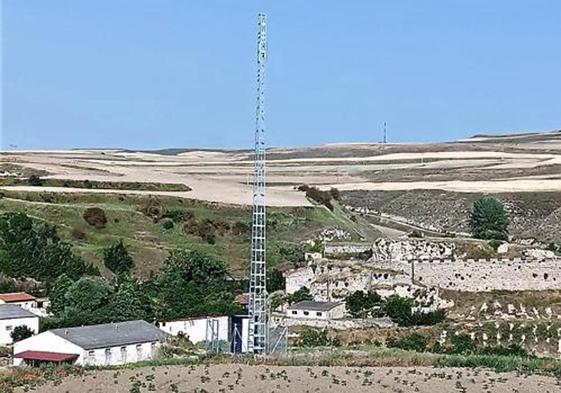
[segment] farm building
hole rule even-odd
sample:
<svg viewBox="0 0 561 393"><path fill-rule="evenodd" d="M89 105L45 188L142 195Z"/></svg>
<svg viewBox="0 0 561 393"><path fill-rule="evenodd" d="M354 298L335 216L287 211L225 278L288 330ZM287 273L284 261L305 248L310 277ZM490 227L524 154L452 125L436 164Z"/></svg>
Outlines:
<svg viewBox="0 0 561 393"><path fill-rule="evenodd" d="M45 363L68 363L80 365L116 365L136 362L155 358L157 347L166 339L167 334L148 322L140 321L134 321L50 330L21 341L14 344L14 365L33 365Z"/></svg>
<svg viewBox="0 0 561 393"><path fill-rule="evenodd" d="M248 333L248 320L247 316L234 316L230 317L226 316L210 317L201 317L189 318L173 321L162 322L158 323L158 327L165 332L174 336L182 335L189 339L192 343L209 343L215 341L229 344L229 351L236 353L246 352Z"/></svg>
<svg viewBox="0 0 561 393"><path fill-rule="evenodd" d="M18 326L26 326L35 333L39 331L39 317L31 312L24 309L18 305L10 304L0 304L0 345L7 345L12 343L11 333Z"/></svg>
<svg viewBox="0 0 561 393"><path fill-rule="evenodd" d="M329 302L307 301L302 301L292 305L287 308L287 316L294 318L323 319L327 320L344 318L346 311L345 303L341 302Z"/></svg>
<svg viewBox="0 0 561 393"><path fill-rule="evenodd" d="M0 304L10 304L17 305L23 308L28 309L32 308L34 305L36 300L34 296L24 292L15 292L13 293L4 293L0 294Z"/></svg>
<svg viewBox="0 0 561 393"><path fill-rule="evenodd" d="M0 304L10 304L19 306L39 316L43 317L48 316L47 309L50 305L50 300L47 298L36 298L28 293L22 292L15 292L11 293L0 293Z"/></svg>

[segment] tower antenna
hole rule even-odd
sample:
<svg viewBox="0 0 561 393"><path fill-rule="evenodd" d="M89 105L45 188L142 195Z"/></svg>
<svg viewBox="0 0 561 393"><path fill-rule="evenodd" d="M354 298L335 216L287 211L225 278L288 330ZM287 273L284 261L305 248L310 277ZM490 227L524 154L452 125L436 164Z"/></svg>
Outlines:
<svg viewBox="0 0 561 393"><path fill-rule="evenodd" d="M253 186L253 204L252 227L250 273L249 288L249 315L248 352L256 354L265 354L268 347L268 296L266 286L266 215L265 196L266 182L265 178L266 162L266 153L264 136L265 132L264 125L264 88L265 64L267 52L266 17L264 13L258 13L257 74L257 94L256 117L254 173Z"/></svg>
<svg viewBox="0 0 561 393"><path fill-rule="evenodd" d="M388 123L384 122L383 135L383 143L386 144L387 142L387 124Z"/></svg>

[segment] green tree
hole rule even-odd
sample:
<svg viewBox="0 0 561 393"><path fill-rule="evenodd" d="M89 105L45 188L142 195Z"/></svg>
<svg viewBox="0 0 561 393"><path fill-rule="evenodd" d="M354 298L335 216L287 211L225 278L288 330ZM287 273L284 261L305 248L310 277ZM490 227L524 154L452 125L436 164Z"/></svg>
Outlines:
<svg viewBox="0 0 561 393"><path fill-rule="evenodd" d="M19 325L21 326L16 326L10 334L10 336L12 339L14 343L25 339L30 337L34 335L34 331L29 328L28 326L24 325Z"/></svg>
<svg viewBox="0 0 561 393"><path fill-rule="evenodd" d="M182 280L188 282L192 281L202 283L226 279L227 271L225 264L221 261L213 258L199 251L187 250L173 250L164 263L164 272L179 274Z"/></svg>
<svg viewBox="0 0 561 393"><path fill-rule="evenodd" d="M289 304L297 303L303 301L309 300L313 300L313 297L307 287L302 287L296 291L292 294L288 296L288 300Z"/></svg>
<svg viewBox="0 0 561 393"><path fill-rule="evenodd" d="M410 322L412 314L413 300L409 298L402 297L394 295L387 298L384 310L389 318L400 326L408 326Z"/></svg>
<svg viewBox="0 0 561 393"><path fill-rule="evenodd" d="M382 302L382 297L375 292L370 292L356 291L345 299L346 307L350 314L355 318L368 316L373 312L375 308L380 306Z"/></svg>
<svg viewBox="0 0 561 393"><path fill-rule="evenodd" d="M48 294L51 302L50 307L50 312L56 315L61 314L64 310L68 303L66 299L66 294L71 286L74 284L74 281L67 276L66 274L62 274L57 278L54 281L49 287Z"/></svg>
<svg viewBox="0 0 561 393"><path fill-rule="evenodd" d="M470 227L475 238L490 240L490 239L501 240L508 240L508 231L509 219L502 203L495 199L496 198L485 197L474 202L470 215Z"/></svg>
<svg viewBox="0 0 561 393"><path fill-rule="evenodd" d="M0 259L0 268L6 274L13 277L30 277L38 280L45 281L55 278L64 273L73 278L77 278L86 274L100 274L94 267L73 254L71 245L61 240L57 233L55 226L46 224L34 224L31 218L23 213L10 213L3 214L0 218L0 255L4 255Z"/></svg>
<svg viewBox="0 0 561 393"><path fill-rule="evenodd" d="M106 321L117 322L142 319L147 319L147 311L141 295L132 281L125 281L118 285L118 286L108 305L101 309L101 318Z"/></svg>
<svg viewBox="0 0 561 393"><path fill-rule="evenodd" d="M198 251L182 250L176 250L171 252L164 264L162 272L143 283L141 291L146 295L150 304L154 317L159 320L174 319L185 317L204 315L233 315L242 311L234 302L234 293L233 288L235 283L228 279L228 273L224 263Z"/></svg>
<svg viewBox="0 0 561 393"><path fill-rule="evenodd" d="M267 287L269 292L272 292L285 289L286 283L285 277L281 271L273 267L268 273L267 278Z"/></svg>
<svg viewBox="0 0 561 393"><path fill-rule="evenodd" d="M121 239L113 245L104 249L102 253L104 265L111 271L116 274L129 274L134 266L134 260L130 255L126 247Z"/></svg>

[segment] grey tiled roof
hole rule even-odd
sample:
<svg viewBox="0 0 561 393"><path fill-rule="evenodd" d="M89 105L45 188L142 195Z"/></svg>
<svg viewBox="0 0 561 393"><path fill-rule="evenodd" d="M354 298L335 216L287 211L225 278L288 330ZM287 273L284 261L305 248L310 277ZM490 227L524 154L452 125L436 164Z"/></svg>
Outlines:
<svg viewBox="0 0 561 393"><path fill-rule="evenodd" d="M91 349L112 347L159 341L164 341L168 335L155 326L145 321L138 320L133 321L78 327L56 329L49 331L75 344L84 349Z"/></svg>
<svg viewBox="0 0 561 393"><path fill-rule="evenodd" d="M36 315L24 309L18 305L6 304L0 304L0 320L20 318L26 318L37 317Z"/></svg>
<svg viewBox="0 0 561 393"><path fill-rule="evenodd" d="M322 311L328 311L344 303L341 302L328 302L306 301L302 301L292 305L287 308L290 310L301 310Z"/></svg>

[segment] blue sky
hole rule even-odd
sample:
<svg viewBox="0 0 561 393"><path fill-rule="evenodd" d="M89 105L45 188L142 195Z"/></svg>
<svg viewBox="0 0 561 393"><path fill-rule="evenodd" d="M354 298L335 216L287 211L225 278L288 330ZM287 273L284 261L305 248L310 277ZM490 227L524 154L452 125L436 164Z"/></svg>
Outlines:
<svg viewBox="0 0 561 393"><path fill-rule="evenodd" d="M185 147L248 148L253 144L255 92L256 15L260 10L268 14L269 40L266 86L267 143L271 146L297 146L336 142L373 142L382 139L382 123L387 120L390 141L442 141L466 137L476 133L561 129L561 1L551 0L475 0L343 1L313 0L253 1L227 0L83 0L4 0L2 15L3 49L2 105L2 147L39 148L108 147L144 148Z"/></svg>

